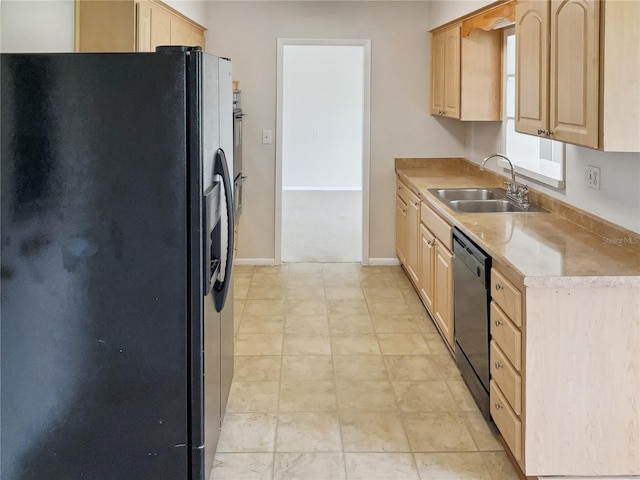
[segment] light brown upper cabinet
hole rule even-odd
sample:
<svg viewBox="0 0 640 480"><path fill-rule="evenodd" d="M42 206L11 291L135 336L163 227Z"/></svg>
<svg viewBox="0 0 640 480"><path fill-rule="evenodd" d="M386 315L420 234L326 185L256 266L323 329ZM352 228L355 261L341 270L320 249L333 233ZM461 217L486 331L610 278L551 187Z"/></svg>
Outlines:
<svg viewBox="0 0 640 480"><path fill-rule="evenodd" d="M430 111L431 115L440 115L461 120L478 121L495 121L502 119L501 82L502 35L500 31L475 29L466 35L463 34L465 22L461 21L432 31L431 56L431 100Z"/></svg>
<svg viewBox="0 0 640 480"><path fill-rule="evenodd" d="M431 87L431 115L442 115L454 118L460 118L460 39L461 25L459 24L433 33L432 42Z"/></svg>
<svg viewBox="0 0 640 480"><path fill-rule="evenodd" d="M144 52L154 51L158 45L176 45L199 46L205 49L205 28L158 0L75 0L75 50L79 52L131 52L135 51Z"/></svg>
<svg viewBox="0 0 640 480"><path fill-rule="evenodd" d="M640 151L640 36L639 32L640 2L584 0L521 0L516 5L516 131L547 137L560 141L607 151Z"/></svg>

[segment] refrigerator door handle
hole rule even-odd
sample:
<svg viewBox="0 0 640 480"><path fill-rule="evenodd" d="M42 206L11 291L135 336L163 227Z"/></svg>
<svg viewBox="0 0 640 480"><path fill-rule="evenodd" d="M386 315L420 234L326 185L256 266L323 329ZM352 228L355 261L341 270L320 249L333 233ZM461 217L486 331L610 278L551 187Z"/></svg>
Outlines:
<svg viewBox="0 0 640 480"><path fill-rule="evenodd" d="M226 157L222 149L218 149L214 161L214 175L221 175L223 182L227 215L227 252L225 264L224 277L222 281L216 279L213 286L216 311L220 312L224 306L230 282L233 262L234 228L235 223L234 218L234 212L232 194L233 184L232 186L227 164Z"/></svg>

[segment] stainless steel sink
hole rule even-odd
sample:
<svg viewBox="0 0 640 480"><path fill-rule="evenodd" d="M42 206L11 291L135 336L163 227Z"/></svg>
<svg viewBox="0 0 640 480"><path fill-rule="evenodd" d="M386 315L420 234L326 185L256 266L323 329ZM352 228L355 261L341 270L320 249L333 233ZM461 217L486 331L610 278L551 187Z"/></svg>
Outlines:
<svg viewBox="0 0 640 480"><path fill-rule="evenodd" d="M502 189L472 188L453 188L451 189L435 189L436 194L445 199L452 200L485 200L490 199L505 198L506 191Z"/></svg>
<svg viewBox="0 0 640 480"><path fill-rule="evenodd" d="M511 212L515 213L546 212L543 208L530 204L527 208L510 199L506 198L506 190L501 188L443 188L428 190L435 195L444 203L454 210L464 213L504 213Z"/></svg>
<svg viewBox="0 0 640 480"><path fill-rule="evenodd" d="M468 213L490 213L513 212L524 212L528 211L514 202L504 199L494 199L490 200L454 200L448 203L455 210Z"/></svg>

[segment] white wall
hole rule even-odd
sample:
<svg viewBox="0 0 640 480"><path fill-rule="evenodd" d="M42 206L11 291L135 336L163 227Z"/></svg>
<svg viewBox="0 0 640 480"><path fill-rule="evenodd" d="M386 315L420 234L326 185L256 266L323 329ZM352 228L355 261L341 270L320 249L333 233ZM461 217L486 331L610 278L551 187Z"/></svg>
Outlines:
<svg viewBox="0 0 640 480"><path fill-rule="evenodd" d="M473 11L494 3L494 0L429 0L429 17L428 28L432 29L461 17Z"/></svg>
<svg viewBox="0 0 640 480"><path fill-rule="evenodd" d="M245 184L245 205L240 223L239 256L246 258L274 258L275 190L275 145L261 145L261 129L275 130L276 114L276 70L277 38L312 38L371 39L372 69L371 73L370 258L395 258L394 157L460 156L464 154L464 124L448 119L437 119L428 115L429 14L427 2L296 2L213 2L210 6L208 48L214 53L232 58L235 79L239 80L242 91L243 108L248 115L244 121L243 167L249 178Z"/></svg>
<svg viewBox="0 0 640 480"><path fill-rule="evenodd" d="M39 1L17 0L1 0L0 5L1 18L0 33L0 51L7 53L38 52L72 52L74 48L74 0L51 0Z"/></svg>
<svg viewBox="0 0 640 480"><path fill-rule="evenodd" d="M208 21L208 12L210 1L204 0L162 0L167 4L187 17L205 27Z"/></svg>
<svg viewBox="0 0 640 480"><path fill-rule="evenodd" d="M364 47L356 46L284 45L283 82L283 187L339 188L362 189L363 89Z"/></svg>

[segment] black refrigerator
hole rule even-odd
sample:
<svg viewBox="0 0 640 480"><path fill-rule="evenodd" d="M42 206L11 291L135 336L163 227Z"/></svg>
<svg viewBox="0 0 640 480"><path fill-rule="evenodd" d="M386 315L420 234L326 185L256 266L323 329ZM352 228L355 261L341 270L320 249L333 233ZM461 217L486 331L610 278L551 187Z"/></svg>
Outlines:
<svg viewBox="0 0 640 480"><path fill-rule="evenodd" d="M155 53L49 54L2 54L1 59L1 218L0 439L2 480L25 479L156 480L205 479L209 476L233 373L233 189L232 82L230 61L187 47L159 47Z"/></svg>

